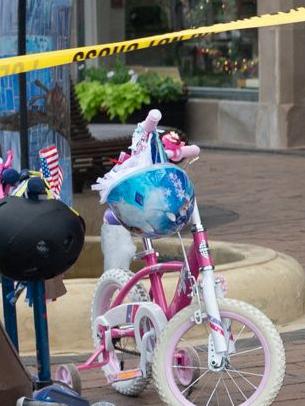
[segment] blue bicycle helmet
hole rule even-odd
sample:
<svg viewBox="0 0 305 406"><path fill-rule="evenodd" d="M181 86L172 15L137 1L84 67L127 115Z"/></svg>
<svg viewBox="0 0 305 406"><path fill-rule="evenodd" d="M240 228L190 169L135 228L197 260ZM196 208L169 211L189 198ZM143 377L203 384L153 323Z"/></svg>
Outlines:
<svg viewBox="0 0 305 406"><path fill-rule="evenodd" d="M185 171L174 165L170 164L157 164L151 167L139 170L129 175L115 184L110 191L107 198L107 202L120 222L129 230L133 233L148 238L158 238L172 234L181 230L189 220L194 208L194 189L192 184Z"/></svg>

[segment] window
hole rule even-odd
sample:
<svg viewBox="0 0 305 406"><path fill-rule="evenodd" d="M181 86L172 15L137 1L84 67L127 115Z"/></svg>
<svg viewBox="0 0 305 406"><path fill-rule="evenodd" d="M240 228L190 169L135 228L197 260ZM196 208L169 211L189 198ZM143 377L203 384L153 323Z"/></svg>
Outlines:
<svg viewBox="0 0 305 406"><path fill-rule="evenodd" d="M189 86L220 87L258 87L258 38L257 29L227 32L215 35L200 40L186 41L162 47L148 49L137 53L127 54L127 63L132 64L138 64L146 66L178 66L181 76ZM132 0L126 2L126 38L128 39L188 28L208 25L240 19L256 15L257 5L257 0L171 0L147 1Z"/></svg>

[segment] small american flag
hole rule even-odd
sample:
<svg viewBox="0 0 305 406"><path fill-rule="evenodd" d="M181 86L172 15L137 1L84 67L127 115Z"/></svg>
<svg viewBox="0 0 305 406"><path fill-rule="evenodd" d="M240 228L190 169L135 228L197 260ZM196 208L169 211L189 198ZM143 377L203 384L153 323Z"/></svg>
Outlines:
<svg viewBox="0 0 305 406"><path fill-rule="evenodd" d="M59 164L59 157L57 148L54 145L40 150L39 155L41 166L41 171L43 176L49 184L52 191L53 191L56 198L60 198L60 193L63 181L63 172Z"/></svg>

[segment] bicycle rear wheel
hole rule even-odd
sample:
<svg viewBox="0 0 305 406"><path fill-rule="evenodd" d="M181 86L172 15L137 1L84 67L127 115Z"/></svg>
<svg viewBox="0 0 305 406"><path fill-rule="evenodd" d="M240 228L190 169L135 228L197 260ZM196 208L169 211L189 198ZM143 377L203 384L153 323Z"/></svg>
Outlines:
<svg viewBox="0 0 305 406"><path fill-rule="evenodd" d="M222 321L230 322L232 335L227 340L229 349L223 358L222 366L214 369L211 363L211 344L209 344L209 337L210 331L206 314L202 324L198 325L193 321L193 315L198 306L192 305L181 311L167 324L158 341L153 366L153 375L156 386L161 398L167 405L174 406L208 405L235 406L239 405L250 406L268 406L273 402L282 385L285 369L285 354L281 339L276 329L268 318L254 307L239 301L228 299L220 299L219 306ZM181 350L187 346L192 346L197 353L200 360L200 365L186 362L187 358L181 356ZM178 377L186 372L199 369L200 374L196 373L190 383L186 386Z"/></svg>

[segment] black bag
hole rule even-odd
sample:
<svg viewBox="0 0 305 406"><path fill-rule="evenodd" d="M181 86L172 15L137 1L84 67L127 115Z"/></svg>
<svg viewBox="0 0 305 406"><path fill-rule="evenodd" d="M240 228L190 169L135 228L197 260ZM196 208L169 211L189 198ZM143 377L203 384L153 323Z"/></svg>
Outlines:
<svg viewBox="0 0 305 406"><path fill-rule="evenodd" d="M52 199L35 201L20 197L10 196L0 200L0 272L7 277L17 281L40 280L49 279L66 271L78 258L84 243L85 225L81 217L61 201Z"/></svg>

